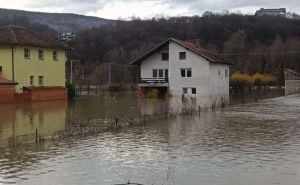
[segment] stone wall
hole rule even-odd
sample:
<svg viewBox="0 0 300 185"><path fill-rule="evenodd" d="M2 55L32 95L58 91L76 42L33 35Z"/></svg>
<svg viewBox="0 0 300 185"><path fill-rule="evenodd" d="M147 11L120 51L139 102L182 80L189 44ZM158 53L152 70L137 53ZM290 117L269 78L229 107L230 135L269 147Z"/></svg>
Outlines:
<svg viewBox="0 0 300 185"><path fill-rule="evenodd" d="M296 94L300 93L300 73L296 72L292 70L287 70L289 69L285 70L285 94L288 95Z"/></svg>

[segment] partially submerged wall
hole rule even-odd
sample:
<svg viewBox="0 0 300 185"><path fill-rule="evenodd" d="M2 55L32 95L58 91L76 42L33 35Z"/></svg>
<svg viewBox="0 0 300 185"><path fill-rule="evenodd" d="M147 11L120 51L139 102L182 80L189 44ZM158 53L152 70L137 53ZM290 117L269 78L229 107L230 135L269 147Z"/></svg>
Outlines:
<svg viewBox="0 0 300 185"><path fill-rule="evenodd" d="M287 69L286 71L285 69L285 94L288 95L296 94L300 93L300 73L296 72L292 70Z"/></svg>
<svg viewBox="0 0 300 185"><path fill-rule="evenodd" d="M1 85L0 88L0 103L14 103L16 101L15 98L15 86L13 85Z"/></svg>
<svg viewBox="0 0 300 185"><path fill-rule="evenodd" d="M2 86L4 85L0 86L0 104L13 103L35 102L40 101L50 101L63 100L67 100L67 89L63 87L24 87L24 92L22 93L16 93L15 91L15 87L13 86Z"/></svg>

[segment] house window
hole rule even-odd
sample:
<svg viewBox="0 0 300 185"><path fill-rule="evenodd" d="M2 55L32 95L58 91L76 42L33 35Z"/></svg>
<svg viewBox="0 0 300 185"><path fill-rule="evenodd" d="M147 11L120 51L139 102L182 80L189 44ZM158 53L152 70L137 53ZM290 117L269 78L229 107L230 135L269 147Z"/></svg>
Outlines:
<svg viewBox="0 0 300 185"><path fill-rule="evenodd" d="M159 69L159 78L163 78L164 76L164 70L163 69Z"/></svg>
<svg viewBox="0 0 300 185"><path fill-rule="evenodd" d="M157 78L158 74L157 73L157 69L153 69L153 78Z"/></svg>
<svg viewBox="0 0 300 185"><path fill-rule="evenodd" d="M168 78L169 74L168 76L168 69L165 69L165 78Z"/></svg>
<svg viewBox="0 0 300 185"><path fill-rule="evenodd" d="M57 51L53 51L53 61L57 61L58 59Z"/></svg>
<svg viewBox="0 0 300 185"><path fill-rule="evenodd" d="M181 77L186 77L186 69L181 69Z"/></svg>
<svg viewBox="0 0 300 185"><path fill-rule="evenodd" d="M30 86L34 86L34 76L30 76Z"/></svg>
<svg viewBox="0 0 300 185"><path fill-rule="evenodd" d="M181 60L185 60L186 58L186 52L179 52L179 59Z"/></svg>
<svg viewBox="0 0 300 185"><path fill-rule="evenodd" d="M161 57L162 55L162 60L164 61L168 61L169 59L169 53L162 53Z"/></svg>
<svg viewBox="0 0 300 185"><path fill-rule="evenodd" d="M183 94L187 94L188 92L188 88L183 88Z"/></svg>
<svg viewBox="0 0 300 185"><path fill-rule="evenodd" d="M181 71L181 77L190 77L188 78L192 77L192 69L190 68L182 68Z"/></svg>
<svg viewBox="0 0 300 185"><path fill-rule="evenodd" d="M28 48L24 48L24 59L30 59L30 49Z"/></svg>
<svg viewBox="0 0 300 185"><path fill-rule="evenodd" d="M195 95L196 93L196 88L192 88L192 94Z"/></svg>
<svg viewBox="0 0 300 185"><path fill-rule="evenodd" d="M38 59L40 60L44 60L44 51L42 50L38 50Z"/></svg>
<svg viewBox="0 0 300 185"><path fill-rule="evenodd" d="M225 70L225 77L228 78L228 70Z"/></svg>
<svg viewBox="0 0 300 185"><path fill-rule="evenodd" d="M44 76L39 76L39 86L44 86Z"/></svg>
<svg viewBox="0 0 300 185"><path fill-rule="evenodd" d="M193 69L189 68L185 70L187 70L187 77L192 77L192 70Z"/></svg>

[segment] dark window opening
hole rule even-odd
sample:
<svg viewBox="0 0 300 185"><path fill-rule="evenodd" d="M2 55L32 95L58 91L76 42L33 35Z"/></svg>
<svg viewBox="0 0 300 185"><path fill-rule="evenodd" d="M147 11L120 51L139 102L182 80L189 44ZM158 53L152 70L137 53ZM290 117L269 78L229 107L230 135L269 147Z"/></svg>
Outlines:
<svg viewBox="0 0 300 185"><path fill-rule="evenodd" d="M26 59L30 59L30 50L27 48L25 48L24 51L24 58Z"/></svg>
<svg viewBox="0 0 300 185"><path fill-rule="evenodd" d="M187 94L188 93L188 89L187 88L183 88L183 94Z"/></svg>
<svg viewBox="0 0 300 185"><path fill-rule="evenodd" d="M153 78L157 78L157 70L155 68L153 71Z"/></svg>
<svg viewBox="0 0 300 185"><path fill-rule="evenodd" d="M162 60L165 61L169 60L169 53L162 53Z"/></svg>
<svg viewBox="0 0 300 185"><path fill-rule="evenodd" d="M163 78L164 76L164 70L163 69L159 69L159 78Z"/></svg>
<svg viewBox="0 0 300 185"><path fill-rule="evenodd" d="M166 69L165 72L165 78L168 78L169 74L168 73L168 69Z"/></svg>
<svg viewBox="0 0 300 185"><path fill-rule="evenodd" d="M186 52L179 52L179 59L181 60L185 60L186 58Z"/></svg>
<svg viewBox="0 0 300 185"><path fill-rule="evenodd" d="M192 69L187 69L187 77L192 77Z"/></svg>
<svg viewBox="0 0 300 185"><path fill-rule="evenodd" d="M181 69L181 77L186 77L186 70L185 69Z"/></svg>
<svg viewBox="0 0 300 185"><path fill-rule="evenodd" d="M44 60L44 51L42 50L38 50L38 59L40 60Z"/></svg>
<svg viewBox="0 0 300 185"><path fill-rule="evenodd" d="M192 94L196 94L196 88L192 88Z"/></svg>

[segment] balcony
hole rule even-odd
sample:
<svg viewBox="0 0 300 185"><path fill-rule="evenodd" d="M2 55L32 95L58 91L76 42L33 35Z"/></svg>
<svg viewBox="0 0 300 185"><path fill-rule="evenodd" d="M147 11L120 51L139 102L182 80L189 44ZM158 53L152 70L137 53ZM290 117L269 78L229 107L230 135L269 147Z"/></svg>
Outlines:
<svg viewBox="0 0 300 185"><path fill-rule="evenodd" d="M167 78L141 78L139 84L139 86L144 87L168 87L169 85L169 79Z"/></svg>

